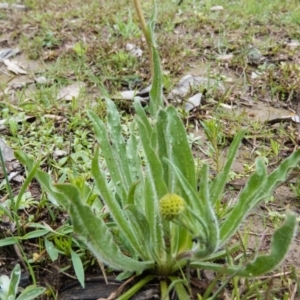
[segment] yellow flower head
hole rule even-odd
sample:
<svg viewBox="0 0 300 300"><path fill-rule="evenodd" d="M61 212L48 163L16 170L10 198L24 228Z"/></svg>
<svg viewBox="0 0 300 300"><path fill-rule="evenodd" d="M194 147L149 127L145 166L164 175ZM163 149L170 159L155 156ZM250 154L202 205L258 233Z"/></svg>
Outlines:
<svg viewBox="0 0 300 300"><path fill-rule="evenodd" d="M161 198L159 202L159 208L161 216L165 219L171 221L175 218L179 216L185 209L185 201L179 195L175 194L167 194Z"/></svg>

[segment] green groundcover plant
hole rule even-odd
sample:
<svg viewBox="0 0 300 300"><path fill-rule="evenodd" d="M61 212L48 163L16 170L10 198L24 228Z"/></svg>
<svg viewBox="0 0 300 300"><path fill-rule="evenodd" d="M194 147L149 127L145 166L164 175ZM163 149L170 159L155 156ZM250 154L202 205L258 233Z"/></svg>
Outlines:
<svg viewBox="0 0 300 300"><path fill-rule="evenodd" d="M106 124L92 111L88 111L88 115L92 122L99 147L96 151L92 162L91 171L95 186L93 193L99 195L100 206L105 207L105 214L94 210L92 203L83 188L75 184L52 184L50 176L41 171L36 172L36 177L49 196L52 202L66 207L69 211L74 231L98 259L113 269L122 271L121 276L125 278L133 274L140 275L141 280L118 299L128 299L140 288L154 278L159 278L161 285L161 299L165 299L173 287L180 299L189 299L190 288L182 270L191 269L209 269L240 277L253 277L269 272L279 265L286 254L295 234L297 225L296 216L293 212L287 211L285 220L282 226L275 230L268 254L261 254L240 265L214 263L214 259L224 253L224 249L230 249L230 238L235 234L250 211L270 195L279 182L284 181L289 171L300 162L300 151L296 151L269 175L262 159L256 159L256 169L239 195L236 203L220 216L215 208L220 207L226 183L239 146L244 135L243 131L237 133L228 151L228 157L223 168L214 179L210 179L208 165L203 163L201 170L197 172L193 155L189 145L186 130L175 108L171 105L165 105L163 99L160 61L154 41L154 13L147 28L149 34L153 71L152 88L150 94L149 117L138 100L134 101L135 117L129 136L123 136L119 113L114 102L106 98L108 115ZM32 163L24 153L18 152L17 156L28 168L32 168ZM101 162L104 157L105 165Z"/></svg>
<svg viewBox="0 0 300 300"><path fill-rule="evenodd" d="M20 291L19 288L18 288L21 276L21 271L20 266L18 263L14 268L11 273L11 276L9 277L5 275L0 276L0 299L3 300L28 300L35 299L39 296L44 293L45 289L45 288L32 285L28 286L24 289Z"/></svg>

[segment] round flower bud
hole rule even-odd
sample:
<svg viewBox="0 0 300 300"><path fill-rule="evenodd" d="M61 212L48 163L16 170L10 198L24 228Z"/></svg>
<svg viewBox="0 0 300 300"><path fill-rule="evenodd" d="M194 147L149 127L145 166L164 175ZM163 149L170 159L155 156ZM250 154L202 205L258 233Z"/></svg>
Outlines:
<svg viewBox="0 0 300 300"><path fill-rule="evenodd" d="M159 202L159 208L161 216L165 219L170 221L179 216L185 209L185 201L179 195L175 194L167 194L161 198Z"/></svg>

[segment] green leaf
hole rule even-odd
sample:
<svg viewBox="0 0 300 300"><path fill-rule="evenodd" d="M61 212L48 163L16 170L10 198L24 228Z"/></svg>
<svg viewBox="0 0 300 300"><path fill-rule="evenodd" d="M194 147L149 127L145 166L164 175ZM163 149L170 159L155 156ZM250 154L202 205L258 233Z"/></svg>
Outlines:
<svg viewBox="0 0 300 300"><path fill-rule="evenodd" d="M6 237L8 238L4 238L0 240L0 247L8 246L9 245L13 245L17 243L18 241L19 240L15 237Z"/></svg>
<svg viewBox="0 0 300 300"><path fill-rule="evenodd" d="M195 234L194 238L199 239L201 236L201 239L206 237L206 240L202 241L198 243L201 249L195 249L194 253L196 257L202 258L213 253L217 247L219 242L219 228L217 218L214 211L209 199L208 178L208 169L206 165L204 165L204 169L202 169L202 173L200 191L200 199L199 199L195 189L193 188L174 163L169 160L166 161L172 166L173 170L177 177L182 189L185 193L187 198L185 199L189 208L191 221L194 226ZM187 245L187 240L180 238L181 242L179 248L181 248L185 245ZM186 232L184 236L187 236ZM190 250L189 248L184 250Z"/></svg>
<svg viewBox="0 0 300 300"><path fill-rule="evenodd" d="M18 287L20 281L21 275L21 269L19 264L17 264L13 269L11 273L10 279L10 283L8 293L8 299L11 295L12 296L14 300L16 295L17 295Z"/></svg>
<svg viewBox="0 0 300 300"><path fill-rule="evenodd" d="M170 192L176 192L176 186L175 177L173 176L173 172L171 172L169 164L162 158L169 158L170 154L170 150L171 150L169 146L170 142L170 138L169 133L167 130L168 124L168 120L166 111L162 109L160 109L158 113L157 121L156 124L157 140L158 152L158 156L162 162L163 170L164 181L165 181L168 187Z"/></svg>
<svg viewBox="0 0 300 300"><path fill-rule="evenodd" d="M116 106L113 101L106 97L107 109L108 113L107 118L107 125L110 134L112 145L115 150L116 155L115 156L119 171L123 179L123 183L127 191L131 183L131 179L129 165L129 160L127 156L125 142L121 132L122 131L121 127L120 116L117 110Z"/></svg>
<svg viewBox="0 0 300 300"><path fill-rule="evenodd" d="M262 159L258 158L256 161L256 169L255 173L251 175L245 187L241 193L237 202L230 213L226 217L225 221L221 224L220 233L220 243L223 244L237 231L241 223L245 218L251 209L253 208L257 201L256 201L260 194L260 189L264 189L264 186L266 182L267 178L266 168Z"/></svg>
<svg viewBox="0 0 300 300"><path fill-rule="evenodd" d="M265 185L264 189L261 189L260 195L261 196L257 198L256 204L258 203L260 199L266 197L276 188L277 184L286 180L289 171L298 166L298 165L300 161L300 150L297 150L280 164L272 173L270 173L267 179L266 185Z"/></svg>
<svg viewBox="0 0 300 300"><path fill-rule="evenodd" d="M271 249L270 254L266 255L259 255L254 261L247 264L245 268L238 273L238 276L248 277L259 276L271 271L277 267L286 255L296 233L297 223L297 218L295 213L288 212L284 224L280 228L276 229L272 238L271 245Z"/></svg>
<svg viewBox="0 0 300 300"><path fill-rule="evenodd" d="M10 219L10 221L14 222L14 219L11 213L10 212L4 205L0 204L0 210L2 210L6 216Z"/></svg>
<svg viewBox="0 0 300 300"><path fill-rule="evenodd" d="M109 174L116 188L119 195L123 202L126 198L126 183L125 179L123 175L120 171L118 167L117 160L117 155L113 152L115 152L110 143L110 141L104 123L100 119L94 112L89 110L88 115L92 122L94 126L94 130L98 141L101 147L101 151L105 159L106 164L109 171Z"/></svg>
<svg viewBox="0 0 300 300"><path fill-rule="evenodd" d="M124 255L120 250L120 249L114 241L113 236L103 220L95 216L92 211L91 208L83 204L80 199L78 190L74 186L61 184L57 185L57 189L66 195L67 198L70 203L69 210L74 230L80 237L97 258L113 268L119 270L123 270L141 272L146 268L150 268L153 267L153 262L146 262L138 261Z"/></svg>
<svg viewBox="0 0 300 300"><path fill-rule="evenodd" d="M288 158L281 163L280 166L269 175L267 177L266 169L264 163L261 159L256 160L256 172L251 176L246 185L244 189L241 193L238 201L221 226L220 234L221 244L223 244L235 233L238 228L240 224L244 219L252 208L253 208L272 192L278 183L285 180L289 171L293 168L297 166L300 161L300 150L297 150Z"/></svg>
<svg viewBox="0 0 300 300"><path fill-rule="evenodd" d="M137 117L137 121L141 140L146 159L147 163L147 173L149 176L149 183L151 184L156 201L163 197L168 191L167 187L163 179L163 170L161 161L158 157L155 151L152 147L149 138L147 134L146 127L142 120Z"/></svg>
<svg viewBox="0 0 300 300"><path fill-rule="evenodd" d="M49 230L48 230L44 229L46 230L40 229L42 230L37 230L30 232L25 235L19 238L22 240L26 240L39 237L43 236L49 233L51 231Z"/></svg>
<svg viewBox="0 0 300 300"><path fill-rule="evenodd" d="M134 101L134 107L137 115L145 126L145 134L147 135L151 145L154 148L156 148L157 144L157 137L155 129L154 131L147 116L144 110L141 105L140 101L136 99Z"/></svg>
<svg viewBox="0 0 300 300"><path fill-rule="evenodd" d="M156 47L153 43L152 46L153 61L154 71L154 77L152 80L152 86L150 92L150 101L149 105L150 113L154 118L156 114L160 107L163 107L164 102L163 104L162 83L162 76L161 65L158 51Z"/></svg>
<svg viewBox="0 0 300 300"><path fill-rule="evenodd" d="M204 164L201 171L201 175L199 195L199 201L202 203L204 212L203 218L204 218L205 225L203 229L207 231L206 234L206 239L203 246L204 249L196 250L194 255L197 257L203 258L209 255L214 253L218 247L219 241L219 227L218 220L210 200L210 197L208 181L208 165ZM198 243L201 247L201 238Z"/></svg>
<svg viewBox="0 0 300 300"><path fill-rule="evenodd" d="M225 185L228 180L230 171L236 155L239 146L244 136L245 132L246 131L239 131L241 132L237 133L232 142L229 148L228 152L228 156L224 168L216 177L213 181L211 185L210 191L211 193L211 199L213 206L223 195L223 193Z"/></svg>
<svg viewBox="0 0 300 300"><path fill-rule="evenodd" d="M128 205L125 209L125 214L126 212L127 216L130 221L133 228L135 230L136 236L138 236L140 241L141 247L142 249L149 259L151 258L151 250L150 227L148 221L143 213L138 209L136 205L130 204L132 205Z"/></svg>
<svg viewBox="0 0 300 300"><path fill-rule="evenodd" d="M45 247L47 252L50 257L50 258L53 262L58 259L59 252L58 249L56 249L53 243L46 238L44 239L45 245Z"/></svg>
<svg viewBox="0 0 300 300"><path fill-rule="evenodd" d="M66 207L67 203L66 199L64 198L62 194L57 192L54 187L52 183L52 179L50 175L40 170L37 170L35 177L38 181L42 187L48 194L48 198L53 205L58 206L58 204L63 205L61 206ZM20 151L15 151L15 156L22 164L28 168L29 172L30 172L35 169L34 168L35 164L33 160L28 157L24 152Z"/></svg>
<svg viewBox="0 0 300 300"><path fill-rule="evenodd" d="M139 155L139 144L136 137L134 132L131 132L130 136L127 142L126 149L128 159L129 158L130 162L131 182L135 182L139 181L141 184L142 187L143 185L144 180L143 178L143 174L142 163L141 159Z"/></svg>
<svg viewBox="0 0 300 300"><path fill-rule="evenodd" d="M153 3L153 12L148 24L148 28L150 35L152 51L152 55L153 69L154 72L152 80L152 87L150 91L150 101L149 106L152 117L155 117L160 107L163 107L162 81L162 75L160 59L158 51L156 46L154 33L155 27L155 22L157 13L156 4L154 0Z"/></svg>
<svg viewBox="0 0 300 300"><path fill-rule="evenodd" d="M84 290L85 287L85 277L83 265L81 259L77 253L75 251L71 250L71 256L73 267L75 271L76 276L81 285Z"/></svg>
<svg viewBox="0 0 300 300"><path fill-rule="evenodd" d="M193 156L189 145L185 128L176 110L172 105L167 108L168 120L168 132L170 133L170 137L169 146L171 150L171 161L176 165L192 187L194 189L196 189L196 183L195 164Z"/></svg>
<svg viewBox="0 0 300 300"><path fill-rule="evenodd" d="M133 230L129 220L125 218L122 208L118 202L112 194L107 185L106 179L100 169L99 164L99 155L97 150L92 161L92 167L91 171L95 181L95 184L100 193L102 198L108 207L111 215L116 223L118 227L122 232L133 249L137 252L132 254L134 255L138 254L143 258L145 258L142 250L141 250L139 238L136 236L134 230Z"/></svg>
<svg viewBox="0 0 300 300"><path fill-rule="evenodd" d="M139 181L134 183L133 183L130 188L129 191L126 203L127 205L134 204L135 192L137 187L140 182Z"/></svg>
<svg viewBox="0 0 300 300"><path fill-rule="evenodd" d="M155 194L151 185L148 179L146 177L144 188L144 192L143 199L145 208L145 215L150 227L150 238L151 242L150 243L152 252L154 258L159 258L161 250L165 248L163 237L163 232L160 220L158 214L158 201L156 197L155 199Z"/></svg>
<svg viewBox="0 0 300 300"><path fill-rule="evenodd" d="M37 172L37 170L40 164L40 162L36 162L38 163L34 164L21 188L18 194L16 202L16 209L20 209L19 208L21 202L22 196L23 196L32 180L35 176Z"/></svg>
<svg viewBox="0 0 300 300"><path fill-rule="evenodd" d="M28 300L35 299L39 296L43 294L46 290L45 288L41 287L37 287L33 285L29 285L31 286L27 286L18 297L17 300Z"/></svg>

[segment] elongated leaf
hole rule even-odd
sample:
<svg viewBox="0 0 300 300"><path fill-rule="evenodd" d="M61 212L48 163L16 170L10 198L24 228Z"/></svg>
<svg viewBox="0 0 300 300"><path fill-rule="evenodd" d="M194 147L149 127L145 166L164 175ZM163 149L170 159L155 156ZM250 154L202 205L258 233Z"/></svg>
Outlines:
<svg viewBox="0 0 300 300"><path fill-rule="evenodd" d="M154 72L152 80L152 87L150 93L150 102L149 106L152 117L155 117L157 112L160 107L163 107L162 83L162 78L161 65L158 51L156 46L154 33L155 27L155 23L157 12L156 4L154 0L153 3L153 9L151 17L148 24L148 28L150 35L152 51L152 56L153 70Z"/></svg>
<svg viewBox="0 0 300 300"><path fill-rule="evenodd" d="M120 116L115 105L113 101L106 97L107 108L108 112L107 119L108 119L107 124L109 130L113 148L116 150L117 155L115 155L116 163L117 161L119 171L122 176L123 180L123 184L126 186L126 190L128 190L132 182L131 181L130 170L129 165L130 159L128 159L127 155L125 142L121 132L122 131L121 126L120 120Z"/></svg>
<svg viewBox="0 0 300 300"><path fill-rule="evenodd" d="M233 234L238 227L240 222L246 217L250 210L254 207L266 197L269 196L278 183L285 180L289 171L293 168L297 166L300 160L300 150L297 150L288 158L274 171L269 175L267 177L264 163L260 160L256 160L256 173L251 176L246 186L240 195L239 199L237 203L224 222L221 227L221 244L224 244L228 238Z"/></svg>
<svg viewBox="0 0 300 300"><path fill-rule="evenodd" d="M37 170L35 174L35 177L38 181L44 190L48 193L48 197L50 201L53 205L58 206L59 203L61 205L66 208L67 202L63 195L62 194L57 192L54 187L52 183L52 179L50 175L43 171L39 170ZM34 168L35 164L33 160L28 157L24 152L20 151L15 151L15 157L24 165L28 168L29 172L31 172Z"/></svg>
<svg viewBox="0 0 300 300"><path fill-rule="evenodd" d="M88 115L92 122L93 122L95 134L98 141L101 147L101 151L105 159L106 164L109 171L109 174L123 202L126 197L127 192L126 189L126 182L124 177L120 170L119 170L113 148L111 147L110 143L105 126L98 116L94 112L89 110Z"/></svg>
<svg viewBox="0 0 300 300"><path fill-rule="evenodd" d="M145 216L136 206L131 204L126 207L125 212L127 214L128 218L130 221L134 230L135 230L136 234L139 238L142 250L144 251L145 255L149 260L152 256L152 253L150 249L151 242L150 229L148 221Z"/></svg>
<svg viewBox="0 0 300 300"><path fill-rule="evenodd" d="M138 181L134 183L133 183L130 188L129 191L126 203L126 205L134 204L135 202L134 200L135 196L135 192L137 187L140 182Z"/></svg>
<svg viewBox="0 0 300 300"><path fill-rule="evenodd" d="M283 182L287 177L288 173L299 164L300 160L300 150L297 150L280 164L278 168L277 168L268 176L266 184L263 191L262 189L259 197L257 199L256 205L258 203L260 199L267 196L272 192L279 182Z"/></svg>
<svg viewBox="0 0 300 300"><path fill-rule="evenodd" d="M8 293L8 300L11 295L12 299L15 299L16 294L17 296L18 286L20 281L21 275L21 269L19 264L17 264L13 269L11 273L10 279L10 283Z"/></svg>
<svg viewBox="0 0 300 300"><path fill-rule="evenodd" d="M242 270L238 274L239 276L248 277L259 276L266 273L271 271L277 267L286 255L294 237L296 233L297 221L296 214L288 212L286 216L286 219L283 225L275 231L272 238L270 254L266 255L259 255L254 261L250 263Z"/></svg>
<svg viewBox="0 0 300 300"><path fill-rule="evenodd" d="M144 181L143 177L142 166L142 162L140 157L139 154L140 149L139 148L139 144L136 137L135 138L134 132L131 132L130 136L127 142L126 148L127 156L131 162L130 163L131 182L135 182L139 181L143 186L143 181Z"/></svg>
<svg viewBox="0 0 300 300"><path fill-rule="evenodd" d="M155 149L157 145L157 140L156 131L154 130L153 129L147 116L144 110L141 105L140 101L136 99L135 98L134 105L134 106L136 113L142 121L145 127L145 131L149 139L150 143L151 146Z"/></svg>
<svg viewBox="0 0 300 300"><path fill-rule="evenodd" d="M47 230L43 230L44 229L40 230L36 230L28 233L20 238L20 239L24 240L40 237L45 235L49 233L51 231Z"/></svg>
<svg viewBox="0 0 300 300"><path fill-rule="evenodd" d="M177 166L183 175L187 180L195 191L196 187L196 183L195 164L193 156L188 142L185 128L176 110L172 105L167 108L168 120L169 125L168 129L170 136L169 146L171 150L171 159L173 163Z"/></svg>
<svg viewBox="0 0 300 300"><path fill-rule="evenodd" d="M260 194L262 188L263 191L265 185L267 176L266 169L264 163L261 159L256 159L256 173L252 174L247 183L245 187L241 193L238 201L230 213L226 217L225 221L221 224L220 233L220 243L223 244L237 231L242 222L248 214L251 209L253 208L257 198Z"/></svg>
<svg viewBox="0 0 300 300"><path fill-rule="evenodd" d="M19 240L15 237L9 237L1 239L0 240L0 247L8 246L9 245L13 245L17 243L18 241Z"/></svg>
<svg viewBox="0 0 300 300"><path fill-rule="evenodd" d="M32 180L35 176L38 168L40 164L40 162L36 162L38 163L34 164L28 175L19 192L18 195L16 202L16 209L20 209L19 208L21 202L22 196L23 196Z"/></svg>
<svg viewBox="0 0 300 300"><path fill-rule="evenodd" d="M259 255L251 262L245 266L231 266L227 265L226 273L231 274L236 274L242 277L248 277L259 276L263 274L271 271L277 267L284 258L288 251L290 245L296 233L297 225L297 221L296 216L293 212L288 212L284 224L280 228L276 229L272 238L271 246L271 250L270 254L266 255ZM220 271L224 269L224 265L210 262L192 261L191 266L192 268L203 269L211 270L216 272Z"/></svg>
<svg viewBox="0 0 300 300"><path fill-rule="evenodd" d="M152 58L154 69L154 77L152 80L152 87L150 91L150 102L149 106L150 110L152 116L155 117L156 114L160 107L163 107L162 83L162 78L161 65L158 51L155 45L153 43L152 48L153 60Z"/></svg>
<svg viewBox="0 0 300 300"><path fill-rule="evenodd" d="M119 270L135 271L140 272L146 268L150 268L154 264L151 262L144 262L135 260L128 257L123 254L115 243L112 234L108 229L106 225L102 219L95 216L89 207L81 203L78 190L74 186L61 184L57 185L57 189L66 195L70 204L69 208L73 226L74 228L74 232L80 236L87 246L99 260L116 269Z"/></svg>
<svg viewBox="0 0 300 300"><path fill-rule="evenodd" d="M158 151L158 155L161 161L162 161L164 180L166 183L168 187L170 192L175 193L175 177L173 176L173 172L171 172L169 164L162 158L169 158L170 154L170 149L169 145L170 141L170 137L168 134L167 128L168 124L168 120L166 111L162 109L160 109L158 113L158 115L156 125L157 137Z"/></svg>
<svg viewBox="0 0 300 300"><path fill-rule="evenodd" d="M190 217L195 219L194 226L195 224L195 231L198 231L196 236L192 236L196 239L199 231L199 237L202 237L206 235L207 240L201 242L200 247L204 246L204 249L195 250L195 256L203 258L208 255L212 254L215 250L218 244L219 240L219 228L216 216L209 199L208 180L208 170L206 165L203 171L200 192L201 197L199 200L197 193L190 184L180 171L175 164L169 160L167 160L177 177L178 181L188 198L185 199L190 207L192 213ZM184 244L186 248L185 250L189 250L190 245L187 240L183 240L181 236L180 241L181 244L180 247L182 250ZM184 236L187 236L186 232Z"/></svg>
<svg viewBox="0 0 300 300"><path fill-rule="evenodd" d="M6 216L10 219L10 221L14 222L14 219L11 213L4 205L0 204L0 211L3 211Z"/></svg>
<svg viewBox="0 0 300 300"><path fill-rule="evenodd" d="M224 264L215 263L207 262L205 260L205 262L198 260L196 260L191 262L191 267L197 269L207 270L211 270L217 272L227 270L224 272L228 274L238 273L243 267L239 266L231 266L227 264L226 265L226 269L224 268L225 266Z"/></svg>
<svg viewBox="0 0 300 300"><path fill-rule="evenodd" d="M227 160L223 170L216 177L211 185L211 200L213 205L221 198L224 190L225 185L229 177L229 173L231 170L232 165L234 161L238 148L241 142L245 132L244 131L240 131L235 137L232 142L229 148Z"/></svg>
<svg viewBox="0 0 300 300"><path fill-rule="evenodd" d="M37 287L33 285L29 285L31 286L27 286L18 297L16 300L29 300L36 299L46 291L46 289L42 287Z"/></svg>
<svg viewBox="0 0 300 300"><path fill-rule="evenodd" d="M71 256L73 267L75 271L76 276L81 285L84 290L85 287L85 277L84 270L81 259L77 253L75 251L71 250Z"/></svg>
<svg viewBox="0 0 300 300"><path fill-rule="evenodd" d="M158 214L158 204L154 194L153 189L147 177L145 183L143 190L144 194L143 195L144 201L143 199L145 214L146 218L149 224L150 232L150 249L152 256L156 261L160 261L160 259L164 259L165 255L165 245L163 237L163 233L161 221ZM162 253L164 254L161 257L160 254Z"/></svg>
<svg viewBox="0 0 300 300"><path fill-rule="evenodd" d="M204 248L199 251L196 250L194 255L197 257L203 258L215 252L218 247L219 239L219 226L218 221L210 200L210 197L208 181L208 167L205 163L202 168L201 175L200 186L199 197L204 209L204 213L203 217L205 222L206 228L203 229L207 229L206 238ZM201 239L199 243L201 247Z"/></svg>
<svg viewBox="0 0 300 300"><path fill-rule="evenodd" d="M140 118L137 117L137 121L140 135L143 148L146 158L147 164L147 169L149 176L149 181L152 187L155 194L157 201L169 192L168 191L166 184L163 179L163 170L161 161L158 157L155 151L151 146L149 138L147 134L146 127Z"/></svg>
<svg viewBox="0 0 300 300"><path fill-rule="evenodd" d="M54 244L46 238L44 239L45 247L47 252L50 257L50 258L53 262L58 259L59 252L57 248L55 248Z"/></svg>
<svg viewBox="0 0 300 300"><path fill-rule="evenodd" d="M125 217L122 208L109 189L107 185L106 179L100 169L99 164L99 154L97 150L92 161L92 167L91 171L95 181L95 184L107 206L108 206L111 215L118 226L119 229L121 230L133 249L135 249L136 253L132 253L134 257L134 255L139 254L143 258L144 253L141 249L139 239L136 235L131 225L129 220Z"/></svg>

